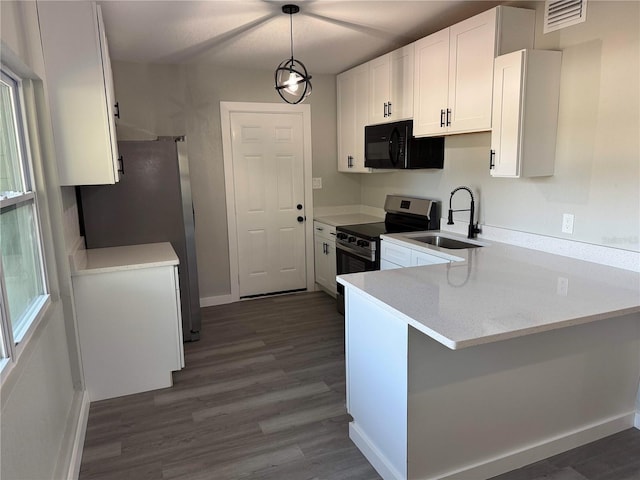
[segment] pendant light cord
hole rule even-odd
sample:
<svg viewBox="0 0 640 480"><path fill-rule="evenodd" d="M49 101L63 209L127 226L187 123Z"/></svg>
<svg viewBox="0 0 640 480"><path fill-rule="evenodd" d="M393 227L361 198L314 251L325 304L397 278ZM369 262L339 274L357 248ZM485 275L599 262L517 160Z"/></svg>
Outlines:
<svg viewBox="0 0 640 480"><path fill-rule="evenodd" d="M291 12L290 15L290 39L291 53L291 57L292 61L294 59L293 46L293 41L292 22L292 18L293 14Z"/></svg>

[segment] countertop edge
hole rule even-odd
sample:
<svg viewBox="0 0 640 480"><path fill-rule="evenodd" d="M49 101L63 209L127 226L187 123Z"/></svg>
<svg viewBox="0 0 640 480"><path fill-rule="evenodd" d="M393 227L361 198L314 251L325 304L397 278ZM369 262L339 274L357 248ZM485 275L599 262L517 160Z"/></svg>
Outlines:
<svg viewBox="0 0 640 480"><path fill-rule="evenodd" d="M459 340L454 340L428 327L356 286L343 278L337 277L337 281L344 286L354 289L358 294L371 301L377 306L399 318L417 330L452 350L459 350L470 347L502 341L569 327L581 325L598 321L640 313L640 306L636 306L604 312L597 313L583 317L571 318L547 324L482 337Z"/></svg>
<svg viewBox="0 0 640 480"><path fill-rule="evenodd" d="M70 258L71 277L135 270L140 269L180 265L179 259L169 242L159 242L161 243L90 249L77 250ZM92 256L104 256L96 262L99 266L89 266Z"/></svg>

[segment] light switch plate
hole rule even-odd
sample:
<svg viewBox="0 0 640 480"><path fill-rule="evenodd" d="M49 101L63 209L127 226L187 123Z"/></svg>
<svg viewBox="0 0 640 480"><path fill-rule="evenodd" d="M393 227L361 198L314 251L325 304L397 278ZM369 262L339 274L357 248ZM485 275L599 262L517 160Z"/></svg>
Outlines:
<svg viewBox="0 0 640 480"><path fill-rule="evenodd" d="M322 178L320 177L313 177L312 182L312 188L315 189L322 189Z"/></svg>

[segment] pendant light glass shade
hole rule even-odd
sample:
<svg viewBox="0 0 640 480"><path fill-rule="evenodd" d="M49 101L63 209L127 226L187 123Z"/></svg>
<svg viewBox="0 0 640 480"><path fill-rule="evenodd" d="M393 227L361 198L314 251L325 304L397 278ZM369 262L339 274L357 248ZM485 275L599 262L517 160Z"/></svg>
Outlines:
<svg viewBox="0 0 640 480"><path fill-rule="evenodd" d="M291 39L291 58L287 59L280 63L275 72L275 87L277 92L284 101L291 104L296 104L302 102L312 91L311 78L302 62L294 58L293 51L292 15L299 11L299 7L295 5L283 5L282 11L290 15Z"/></svg>

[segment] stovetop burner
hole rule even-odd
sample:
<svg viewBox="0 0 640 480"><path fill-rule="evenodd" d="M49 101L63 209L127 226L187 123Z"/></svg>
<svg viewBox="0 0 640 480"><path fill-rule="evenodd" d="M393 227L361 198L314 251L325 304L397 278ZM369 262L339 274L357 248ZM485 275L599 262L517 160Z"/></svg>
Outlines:
<svg viewBox="0 0 640 480"><path fill-rule="evenodd" d="M387 233L395 233L438 229L440 216L439 202L421 198L388 195L385 204L386 217L384 222L340 226L336 228L336 247L367 260L379 263L378 246L380 235Z"/></svg>
<svg viewBox="0 0 640 480"><path fill-rule="evenodd" d="M356 236L370 240L374 240L382 234L387 233L387 227L385 222L378 222L376 223L358 224L352 225L340 226L336 228L337 231Z"/></svg>

